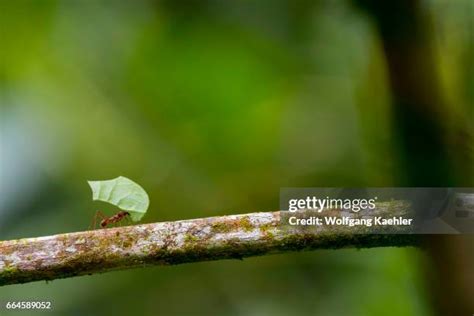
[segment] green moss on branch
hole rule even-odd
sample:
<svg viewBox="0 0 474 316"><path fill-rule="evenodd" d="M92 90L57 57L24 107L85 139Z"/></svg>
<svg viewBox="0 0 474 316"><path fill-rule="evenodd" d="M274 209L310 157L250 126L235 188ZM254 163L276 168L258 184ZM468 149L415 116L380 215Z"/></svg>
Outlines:
<svg viewBox="0 0 474 316"><path fill-rule="evenodd" d="M342 229L334 229L326 228L315 231L299 230L281 224L286 217L286 212L273 212L271 213L258 213L149 224L65 234L0 242L0 285L20 283L42 280L49 280L149 265L168 265L210 260L237 259L274 253L320 249L335 249L347 247L361 248L395 246L410 246L419 244L416 235L370 235L362 228L349 231ZM394 205L392 201L388 206L381 206L378 213L406 211L406 205L400 204Z"/></svg>

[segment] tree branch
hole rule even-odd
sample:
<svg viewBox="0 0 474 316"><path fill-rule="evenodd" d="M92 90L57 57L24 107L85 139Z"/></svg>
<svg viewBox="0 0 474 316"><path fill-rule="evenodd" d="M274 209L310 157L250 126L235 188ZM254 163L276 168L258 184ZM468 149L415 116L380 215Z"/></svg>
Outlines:
<svg viewBox="0 0 474 316"><path fill-rule="evenodd" d="M351 227L350 231L345 226L321 226L317 229L305 230L282 226L281 219L290 213L284 211L225 216L170 222L156 223L72 233L35 238L30 238L0 242L0 285L30 282L40 280L49 280L149 265L169 265L202 261L226 259L240 259L253 256L293 251L353 247L363 248L383 246L409 246L418 244L418 237L414 235L367 234L367 227ZM402 201L379 203L375 212L370 210L370 214L397 216L407 212L409 205Z"/></svg>

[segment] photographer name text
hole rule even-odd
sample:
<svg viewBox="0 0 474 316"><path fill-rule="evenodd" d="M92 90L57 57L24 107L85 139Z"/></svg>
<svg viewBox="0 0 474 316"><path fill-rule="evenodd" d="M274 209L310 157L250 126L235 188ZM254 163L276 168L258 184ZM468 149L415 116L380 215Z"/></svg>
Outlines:
<svg viewBox="0 0 474 316"><path fill-rule="evenodd" d="M321 216L312 216L304 218L300 218L297 216L289 216L288 223L293 226L321 226L325 225L336 226L346 226L350 227L359 226L364 226L368 227L375 226L410 226L413 222L413 218L405 218L401 216L396 216L388 218L384 218L380 216L370 216L370 213L360 217L344 216L324 216L324 211L331 210L350 211L354 215L358 213L362 210L370 211L375 210L376 206L377 196L370 199L361 199L323 198L318 198L314 196L309 196L303 199L290 199L288 202L288 212L293 213L300 211L315 211L318 213L322 213Z"/></svg>

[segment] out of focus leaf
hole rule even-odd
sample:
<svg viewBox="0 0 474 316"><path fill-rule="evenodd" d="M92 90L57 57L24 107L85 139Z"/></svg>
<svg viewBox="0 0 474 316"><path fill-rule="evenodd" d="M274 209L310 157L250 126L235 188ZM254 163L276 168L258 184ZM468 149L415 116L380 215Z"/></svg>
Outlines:
<svg viewBox="0 0 474 316"><path fill-rule="evenodd" d="M130 216L133 221L139 221L145 214L149 205L149 198L145 190L140 185L125 177L120 176L114 179L98 181L88 181L93 193L93 200L98 200L106 202L116 206L122 210L129 212Z"/></svg>

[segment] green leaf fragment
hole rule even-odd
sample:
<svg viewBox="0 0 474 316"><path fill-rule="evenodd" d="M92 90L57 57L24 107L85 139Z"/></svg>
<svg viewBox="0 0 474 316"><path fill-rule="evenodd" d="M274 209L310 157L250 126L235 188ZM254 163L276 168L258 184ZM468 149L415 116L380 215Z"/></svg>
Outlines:
<svg viewBox="0 0 474 316"><path fill-rule="evenodd" d="M147 211L149 204L149 198L145 190L140 185L125 177L120 176L114 179L99 181L88 181L90 187L91 187L93 195L93 200L98 200L106 202L116 206L122 210L130 213L131 220L135 222L140 221Z"/></svg>

